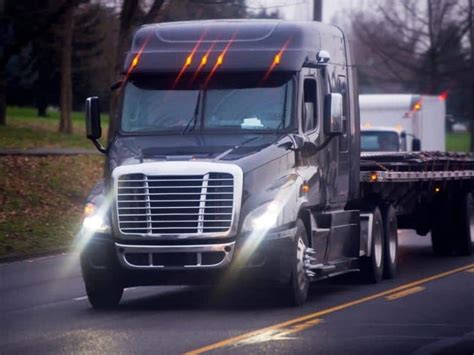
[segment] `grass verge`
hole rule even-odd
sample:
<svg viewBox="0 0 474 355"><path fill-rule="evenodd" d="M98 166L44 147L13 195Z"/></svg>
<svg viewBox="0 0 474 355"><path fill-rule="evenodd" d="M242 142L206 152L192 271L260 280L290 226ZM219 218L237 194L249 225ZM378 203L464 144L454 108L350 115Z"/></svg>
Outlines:
<svg viewBox="0 0 474 355"><path fill-rule="evenodd" d="M76 156L44 157L2 156L0 162L0 256L25 256L69 246L79 228L84 200L92 187L102 177L103 158L99 156Z"/></svg>
<svg viewBox="0 0 474 355"><path fill-rule="evenodd" d="M59 122L59 113L55 111L48 112L48 117L38 117L35 110L31 108L8 107L7 112L7 126L0 126L0 148L13 148L24 149L40 147L57 148L94 148L90 141L86 139L85 132L84 113L76 112L72 112L73 130L74 134L63 134L58 132ZM105 137L108 127L108 116L103 114L102 121L102 130Z"/></svg>
<svg viewBox="0 0 474 355"><path fill-rule="evenodd" d="M463 132L459 133L447 133L446 136L446 148L448 151L461 152L469 152L470 150L470 136L469 132Z"/></svg>

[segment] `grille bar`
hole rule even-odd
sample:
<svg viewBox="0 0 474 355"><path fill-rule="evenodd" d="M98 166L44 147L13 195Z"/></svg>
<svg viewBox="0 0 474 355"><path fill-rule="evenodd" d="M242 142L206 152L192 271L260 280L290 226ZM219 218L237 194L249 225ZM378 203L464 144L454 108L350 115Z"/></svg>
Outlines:
<svg viewBox="0 0 474 355"><path fill-rule="evenodd" d="M116 202L117 206L118 224L120 231L125 234L134 234L154 236L184 234L188 235L197 234L202 235L228 232L232 226L234 213L234 203L235 183L233 174L225 172L209 172L201 175L152 175L141 173L128 173L117 176L116 190L117 194Z"/></svg>

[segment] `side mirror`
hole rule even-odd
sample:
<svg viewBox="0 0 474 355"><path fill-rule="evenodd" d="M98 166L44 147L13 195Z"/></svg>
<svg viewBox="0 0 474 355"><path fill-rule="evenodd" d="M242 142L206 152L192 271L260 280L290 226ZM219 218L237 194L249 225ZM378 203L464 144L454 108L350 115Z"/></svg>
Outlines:
<svg viewBox="0 0 474 355"><path fill-rule="evenodd" d="M101 128L100 115L99 98L95 96L94 97L90 97L86 99L86 132L87 138L92 140L96 140L100 138L102 133Z"/></svg>
<svg viewBox="0 0 474 355"><path fill-rule="evenodd" d="M87 138L91 140L99 151L103 153L107 153L107 149L102 146L98 141L101 136L102 132L101 127L100 113L99 98L95 96L86 99L86 134Z"/></svg>
<svg viewBox="0 0 474 355"><path fill-rule="evenodd" d="M421 151L421 140L417 138L413 138L412 143L412 151Z"/></svg>
<svg viewBox="0 0 474 355"><path fill-rule="evenodd" d="M325 95L324 110L324 123L325 133L332 135L339 135L343 133L343 124L342 120L343 104L343 96L339 93L333 93Z"/></svg>

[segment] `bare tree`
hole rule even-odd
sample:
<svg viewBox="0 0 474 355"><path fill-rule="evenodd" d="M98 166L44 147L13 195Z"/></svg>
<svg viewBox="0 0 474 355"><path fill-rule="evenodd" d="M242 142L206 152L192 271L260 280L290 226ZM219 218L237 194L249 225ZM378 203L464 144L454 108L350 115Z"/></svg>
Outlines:
<svg viewBox="0 0 474 355"><path fill-rule="evenodd" d="M59 132L64 133L71 134L73 130L71 115L72 111L72 79L71 68L72 48L73 26L74 7L71 4L63 14L62 23L62 40L60 54L61 58L60 83L60 115Z"/></svg>
<svg viewBox="0 0 474 355"><path fill-rule="evenodd" d="M426 0L422 2L414 0L402 0L395 2L381 0L371 6L374 11L356 11L352 16L351 31L358 45L359 56L355 59L360 65L361 76L369 82L378 83L386 91L412 91L434 95L442 92L457 93L449 96L448 109L455 100L457 106L469 107L469 113L461 113L470 117L474 123L472 100L468 100L473 82L466 73L472 73L472 64L469 60L468 48L466 44L469 40L470 20L472 12L467 11L470 0ZM471 134L474 142L474 128Z"/></svg>
<svg viewBox="0 0 474 355"><path fill-rule="evenodd" d="M171 0L154 0L148 10L144 10L145 4L143 4L138 0L124 0L120 12L120 18L119 33L117 41L117 46L114 70L117 78L122 71L123 59L123 55L130 44L133 30L140 24L156 22L162 8L168 4ZM111 99L110 108L110 112L109 133L108 137L111 138L110 132L114 131L117 124L118 102L118 95L113 95Z"/></svg>

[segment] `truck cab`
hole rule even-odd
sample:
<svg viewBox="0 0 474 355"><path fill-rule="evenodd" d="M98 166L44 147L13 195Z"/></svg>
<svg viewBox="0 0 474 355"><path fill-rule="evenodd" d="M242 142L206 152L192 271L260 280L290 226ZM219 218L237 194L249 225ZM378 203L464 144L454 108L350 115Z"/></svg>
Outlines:
<svg viewBox="0 0 474 355"><path fill-rule="evenodd" d="M377 126L373 127L370 125L363 125L360 132L361 140L361 151L364 152L407 152L407 133L399 127L391 127ZM411 149L413 150L420 150L419 149Z"/></svg>
<svg viewBox="0 0 474 355"><path fill-rule="evenodd" d="M87 100L87 135L106 156L104 181L96 187L88 200L81 236L81 265L89 300L95 308L118 304L124 287L148 285L217 283L227 280L256 280L278 286L293 304L302 304L306 298L309 282L329 275L356 270L360 251L359 210L353 210L359 195L359 163L360 153L357 87L347 40L342 31L335 27L314 22L288 22L277 20L225 20L169 23L143 26L135 34L116 93L120 98L120 110L106 148L101 145L99 98L93 96Z"/></svg>

